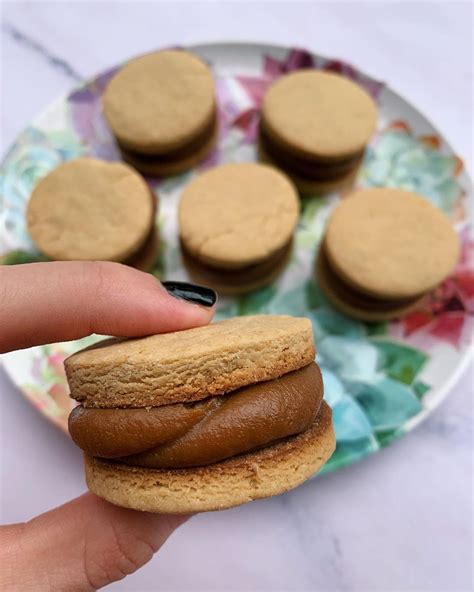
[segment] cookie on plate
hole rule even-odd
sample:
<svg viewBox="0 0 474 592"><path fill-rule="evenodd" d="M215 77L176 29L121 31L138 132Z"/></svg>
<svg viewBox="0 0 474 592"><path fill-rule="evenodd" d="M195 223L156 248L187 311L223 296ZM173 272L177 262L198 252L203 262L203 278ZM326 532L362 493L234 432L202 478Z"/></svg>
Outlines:
<svg viewBox="0 0 474 592"><path fill-rule="evenodd" d="M371 188L356 191L346 197L334 210L328 222L324 239L317 258L317 278L320 286L332 303L344 313L368 321L386 320L401 316L416 307L424 296L444 280L453 270L459 258L459 239L449 219L425 198L414 193L398 189L384 188Z"/></svg>
<svg viewBox="0 0 474 592"><path fill-rule="evenodd" d="M124 159L142 173L154 176L176 174L194 166L210 152L217 138L217 124L215 100L215 87L211 71L205 63L194 54L181 50L164 50L139 57L126 64L110 81L103 96L103 108L105 117L119 145Z"/></svg>
<svg viewBox="0 0 474 592"><path fill-rule="evenodd" d="M107 340L69 357L65 364L72 397L82 403L71 412L69 427L73 439L85 452L86 481L91 491L115 504L140 510L161 513L185 513L223 509L281 493L295 487L311 476L328 460L336 446L330 409L324 401L321 373L314 361L315 351L310 320L283 316L262 315L253 317L239 317L200 328L130 340Z"/></svg>
<svg viewBox="0 0 474 592"><path fill-rule="evenodd" d="M284 268L291 254L293 234L297 225L299 206L296 190L288 178L273 167L254 163L232 163L215 167L196 178L184 190L179 206L179 227L184 263L190 274L198 283L209 285L224 294L239 294L261 287L273 281Z"/></svg>
<svg viewBox="0 0 474 592"><path fill-rule="evenodd" d="M55 260L104 260L124 262L138 255L153 230L156 198L142 177L129 166L121 163L107 162L92 158L79 158L62 164L41 179L34 189L27 207L27 223L30 236L40 251Z"/></svg>
<svg viewBox="0 0 474 592"><path fill-rule="evenodd" d="M259 155L262 160L276 165L289 174L302 194L325 193L351 185L363 158L365 148L376 128L377 120L377 108L373 100L361 86L337 74L306 68L281 77L268 90L263 101L259 140Z"/></svg>

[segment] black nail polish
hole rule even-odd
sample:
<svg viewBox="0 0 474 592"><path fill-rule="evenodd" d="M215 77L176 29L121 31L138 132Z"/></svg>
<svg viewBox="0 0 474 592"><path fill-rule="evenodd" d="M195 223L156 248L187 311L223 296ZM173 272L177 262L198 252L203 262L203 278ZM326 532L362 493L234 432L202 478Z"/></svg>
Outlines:
<svg viewBox="0 0 474 592"><path fill-rule="evenodd" d="M185 282L171 281L162 282L162 284L169 294L177 298L196 304L207 307L211 307L217 302L217 295L215 291L207 287Z"/></svg>

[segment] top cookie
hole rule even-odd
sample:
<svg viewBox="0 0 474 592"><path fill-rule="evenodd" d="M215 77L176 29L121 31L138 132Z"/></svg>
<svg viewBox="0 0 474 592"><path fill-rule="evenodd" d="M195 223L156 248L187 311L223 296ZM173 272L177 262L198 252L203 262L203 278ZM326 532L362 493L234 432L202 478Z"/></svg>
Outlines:
<svg viewBox="0 0 474 592"><path fill-rule="evenodd" d="M143 153L159 154L180 148L191 141L211 124L215 111L214 84L211 72L205 63L196 56L185 51L167 50L146 55L133 60L124 66L112 79L108 85L103 97L104 114L118 141L126 148Z"/></svg>
<svg viewBox="0 0 474 592"><path fill-rule="evenodd" d="M60 165L40 181L33 191L27 209L28 229L33 240L40 250L51 258L59 260L100 260L123 261L137 250L145 239L153 223L153 197L144 179L130 167L124 164L106 162L91 158L79 158Z"/></svg>
<svg viewBox="0 0 474 592"><path fill-rule="evenodd" d="M256 382L273 379L291 371L301 368L314 360L315 352L311 324L308 319L285 316L262 315L239 317L198 328L172 333L127 340L111 339L72 355L64 362L72 397L82 402L85 407L97 407L101 408L158 406L172 403L199 400L209 396L222 394Z"/></svg>
<svg viewBox="0 0 474 592"><path fill-rule="evenodd" d="M337 206L329 220L324 243L325 251L332 267L345 281L360 291L382 298L403 298L419 295L435 287L452 271L459 257L459 241L449 219L426 199L414 193L391 188L372 188L357 191L347 197Z"/></svg>
<svg viewBox="0 0 474 592"><path fill-rule="evenodd" d="M282 77L271 86L264 98L262 110L262 123L268 135L293 152L310 158L331 159L341 159L361 152L375 130L377 121L377 108L373 100L362 87L342 76L318 70L309 69L295 72Z"/></svg>
<svg viewBox="0 0 474 592"><path fill-rule="evenodd" d="M184 191L179 208L179 219L181 238L187 250L201 260L217 267L228 269L244 267L264 260L284 247L290 240L297 224L299 205L297 194L292 184L284 174L270 166L252 163L232 163L216 167L204 173L191 182Z"/></svg>

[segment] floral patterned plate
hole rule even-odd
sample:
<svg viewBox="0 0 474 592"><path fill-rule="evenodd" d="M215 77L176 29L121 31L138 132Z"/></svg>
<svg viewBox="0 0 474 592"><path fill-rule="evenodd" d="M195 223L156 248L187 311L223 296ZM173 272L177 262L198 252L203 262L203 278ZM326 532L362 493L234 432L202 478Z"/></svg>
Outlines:
<svg viewBox="0 0 474 592"><path fill-rule="evenodd" d="M324 375L326 397L333 410L338 448L324 471L346 466L389 444L423 420L447 393L467 361L474 322L474 245L471 232L470 182L461 161L428 120L392 90L346 63L321 57L306 51L273 46L244 44L215 44L190 47L210 63L216 77L221 137L217 148L197 170L171 178L149 179L150 186L161 195L158 223L163 245L153 271L159 277L185 279L177 238L176 209L181 189L199 171L221 162L254 160L256 131L262 97L269 85L282 74L300 68L312 67L338 72L360 83L378 101L380 112L379 130L368 150L357 181L358 186L390 186L416 190L450 216L462 240L462 257L454 274L423 302L419 309L392 323L364 324L337 313L325 299L313 277L313 263L326 220L339 195L303 198L294 254L288 268L275 284L242 297L221 300L217 318L259 313L281 313L307 316L312 322L318 346L318 360ZM115 69L101 74L55 102L20 135L6 157L1 170L4 205L0 214L0 259L5 265L44 259L33 247L25 225L25 206L35 182L61 162L85 153L114 161L120 157L101 114L100 97ZM3 355L4 368L21 391L50 420L65 430L71 405L63 370L63 357L98 338L93 336L80 341L34 348Z"/></svg>

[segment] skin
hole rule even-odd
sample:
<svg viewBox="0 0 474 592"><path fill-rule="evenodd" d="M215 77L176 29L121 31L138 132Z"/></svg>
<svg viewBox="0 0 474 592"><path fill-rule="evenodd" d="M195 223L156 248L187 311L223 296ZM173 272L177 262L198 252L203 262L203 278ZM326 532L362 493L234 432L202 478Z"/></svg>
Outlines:
<svg viewBox="0 0 474 592"><path fill-rule="evenodd" d="M0 353L36 345L79 338L94 333L121 336L136 336L180 330L207 324L215 311L171 297L157 280L150 275L116 263L98 262L52 262L0 267ZM90 493L85 494L25 523L0 526L0 590L46 591L67 590L71 592L95 590L125 577L147 563L175 529L187 520L187 516L159 515L138 512L114 506Z"/></svg>

